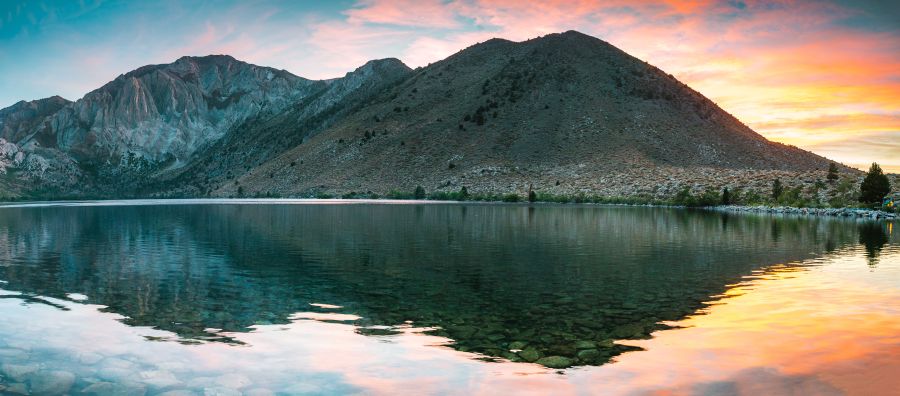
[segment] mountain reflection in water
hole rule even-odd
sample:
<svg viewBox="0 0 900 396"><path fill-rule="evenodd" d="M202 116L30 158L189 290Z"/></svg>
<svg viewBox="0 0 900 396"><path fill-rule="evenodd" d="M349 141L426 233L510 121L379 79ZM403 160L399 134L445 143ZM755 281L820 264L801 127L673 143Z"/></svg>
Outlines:
<svg viewBox="0 0 900 396"><path fill-rule="evenodd" d="M386 361L445 356L439 363L466 373L479 366L458 362L458 355L510 362L535 362L548 367L600 365L628 350L647 350L619 357L619 363L604 371L571 371L566 384L573 387L586 376L595 379L630 369L643 379L653 378L654 361L672 363L672 356L698 354L700 346L718 351L711 360L737 359L748 351L727 352L736 328L754 344L751 354L789 349L789 343L845 339L834 332L857 336L845 341L865 357L880 345L883 352L897 353L880 341L861 346L855 344L896 327L897 313L870 312L857 319L880 323L881 331L864 324L849 332L841 322L812 326L793 323L796 319L824 313L816 311L783 311L792 295L806 299L801 305L818 306L870 284L804 284L794 288L785 286L805 279L812 283L828 260L838 260L827 272L862 259L864 272L897 273L896 238L886 224L813 218L777 218L667 209L544 205L535 206L473 205L232 205L0 208L0 265L1 311L12 299L29 303L33 322L60 316L60 307L95 321L118 320L132 327L113 330L85 323L83 332L138 334L146 341L173 340L179 343L153 343L134 349L164 349L169 359L194 353L235 355L266 367L274 345L303 350L322 348L316 367L297 366L314 373L333 365L320 362L329 353L348 367L357 367L369 358L350 364L337 355L356 356L383 348L363 340L389 340L406 355L383 357ZM699 375L686 391L716 391L715 374ZM499 363L482 370L541 373L540 366ZM752 372L778 359L768 355L741 375L782 377L783 373ZM765 335L789 324L794 331L787 341ZM878 296L898 295L896 276ZM414 367L394 366L412 381ZM359 351L344 351L337 344L358 345ZM851 270L841 276L846 283L859 274ZM446 345L463 354L450 354L436 345ZM262 376L278 383L277 371ZM623 393L640 384L627 380ZM830 382L823 390L844 389ZM0 323L0 334L11 330ZM698 384L707 375L711 383ZM835 308L848 302L833 301Z"/></svg>

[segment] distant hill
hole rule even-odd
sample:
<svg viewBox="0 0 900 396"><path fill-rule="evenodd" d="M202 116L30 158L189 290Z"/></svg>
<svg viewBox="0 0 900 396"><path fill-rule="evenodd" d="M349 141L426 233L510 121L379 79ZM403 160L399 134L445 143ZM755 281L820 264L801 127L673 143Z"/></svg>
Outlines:
<svg viewBox="0 0 900 396"><path fill-rule="evenodd" d="M412 70L396 59L373 60L341 78L321 81L307 80L284 71L244 63L228 56L184 57L170 64L145 66L123 75L73 103L58 97L20 103L0 111L0 192L3 196L36 197L84 196L109 197L272 195L278 196L409 191L420 184L430 191L455 191L465 186L472 192L523 193L530 186L545 192L667 196L686 186L695 190L733 184L763 190L774 176L810 183L827 168L829 160L798 148L768 141L706 98L664 72L596 38L572 31L518 43L499 39L479 43L428 67Z"/></svg>

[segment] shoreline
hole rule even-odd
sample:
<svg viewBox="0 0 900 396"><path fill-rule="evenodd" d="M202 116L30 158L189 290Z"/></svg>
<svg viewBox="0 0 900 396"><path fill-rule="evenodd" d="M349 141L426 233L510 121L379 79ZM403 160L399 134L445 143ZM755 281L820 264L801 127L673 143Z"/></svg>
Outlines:
<svg viewBox="0 0 900 396"><path fill-rule="evenodd" d="M720 206L704 207L703 209L722 212L773 214L830 217L859 218L875 220L895 220L900 219L900 214L874 209L844 208L814 208L800 207L778 206L755 206L733 205Z"/></svg>
<svg viewBox="0 0 900 396"><path fill-rule="evenodd" d="M165 205L208 204L278 204L329 203L342 204L363 203L390 204L439 203L475 203L525 205L531 204L550 205L577 205L668 208L705 210L718 212L808 216L850 218L893 221L900 220L900 214L873 209L851 208L811 208L807 207L726 205L714 206L693 206L641 203L564 202L542 201L530 202L526 201L510 202L486 200L450 200L362 198L197 198L145 198L139 199L61 200L35 201L12 201L0 202L0 208L9 207L76 206L123 206L160 204Z"/></svg>

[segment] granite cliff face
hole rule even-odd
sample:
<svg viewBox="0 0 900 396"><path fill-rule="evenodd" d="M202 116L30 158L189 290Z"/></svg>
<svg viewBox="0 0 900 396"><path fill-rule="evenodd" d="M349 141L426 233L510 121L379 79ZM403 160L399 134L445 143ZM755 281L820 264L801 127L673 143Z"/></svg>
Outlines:
<svg viewBox="0 0 900 396"><path fill-rule="evenodd" d="M38 123L48 116L52 115L72 102L58 96L54 96L48 98L31 101L21 101L7 108L0 110L0 137L6 141L16 143L28 139L30 133L38 127Z"/></svg>
<svg viewBox="0 0 900 396"><path fill-rule="evenodd" d="M276 113L298 100L314 92L316 83L279 70L251 65L227 56L219 55L202 57L184 57L171 64L146 66L121 76L53 115L44 126L37 131L36 143L42 146L56 148L69 153L81 160L116 160L124 155L132 154L151 161L158 161L168 158L183 162L198 150L219 139L231 128L249 118L265 112Z"/></svg>
<svg viewBox="0 0 900 396"><path fill-rule="evenodd" d="M372 97L406 78L412 71L398 59L382 59L369 62L341 78L320 82L321 89L289 106L280 113L269 116L259 116L245 123L220 140L208 150L198 155L187 165L159 177L154 184L142 187L142 194L153 194L161 191L190 196L205 196L217 187L259 165L304 142L327 128L347 115L367 105Z"/></svg>
<svg viewBox="0 0 900 396"><path fill-rule="evenodd" d="M522 193L531 185L543 192L666 197L687 186L695 190L736 186L765 190L773 177L802 179L811 184L830 161L798 148L768 141L699 93L664 72L598 39L574 31L518 42L492 38L426 67L412 70L395 58L371 61L340 78L315 82L283 71L244 63L228 56L184 57L170 64L145 66L123 75L72 103L58 97L19 103L0 112L0 196L52 198L63 196L133 197L174 196L304 196L353 192L380 194L422 185L429 191L456 191L465 185L471 192Z"/></svg>

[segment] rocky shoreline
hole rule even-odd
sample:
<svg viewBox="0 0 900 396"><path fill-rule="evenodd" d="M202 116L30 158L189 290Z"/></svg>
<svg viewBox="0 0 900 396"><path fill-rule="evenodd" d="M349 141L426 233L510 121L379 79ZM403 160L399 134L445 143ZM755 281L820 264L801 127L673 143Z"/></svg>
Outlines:
<svg viewBox="0 0 900 396"><path fill-rule="evenodd" d="M753 206L731 205L709 207L706 209L725 212L739 212L794 215L815 216L841 217L858 218L878 220L895 220L900 219L900 215L893 213L880 210L849 208L817 208L770 206Z"/></svg>

